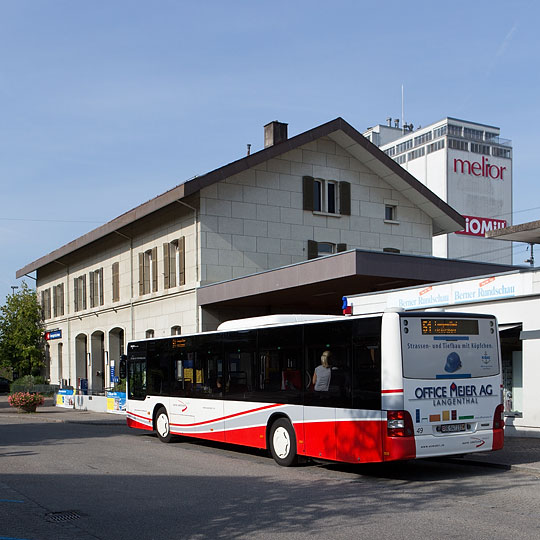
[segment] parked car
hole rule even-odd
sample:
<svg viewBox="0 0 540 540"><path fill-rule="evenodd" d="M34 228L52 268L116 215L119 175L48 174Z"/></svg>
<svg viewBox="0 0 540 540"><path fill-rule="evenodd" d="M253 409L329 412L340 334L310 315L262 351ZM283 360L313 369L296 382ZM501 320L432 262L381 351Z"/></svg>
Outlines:
<svg viewBox="0 0 540 540"><path fill-rule="evenodd" d="M7 379L2 377L0 377L0 393L7 392L11 391L10 390L10 386L11 382Z"/></svg>

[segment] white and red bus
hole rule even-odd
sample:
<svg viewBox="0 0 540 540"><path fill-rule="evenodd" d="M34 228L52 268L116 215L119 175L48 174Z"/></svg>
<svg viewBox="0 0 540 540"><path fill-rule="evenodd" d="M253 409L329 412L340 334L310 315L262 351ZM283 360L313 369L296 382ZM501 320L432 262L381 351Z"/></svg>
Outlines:
<svg viewBox="0 0 540 540"><path fill-rule="evenodd" d="M130 427L155 431L162 441L168 442L173 435L188 436L269 450L276 463L286 466L293 464L299 455L352 463L378 462L458 454L499 449L503 446L503 420L501 367L497 322L493 316L454 313L393 311L369 316L341 316L287 315L260 317L222 323L218 331L129 342L127 353L127 422ZM324 356L327 366L319 367Z"/></svg>

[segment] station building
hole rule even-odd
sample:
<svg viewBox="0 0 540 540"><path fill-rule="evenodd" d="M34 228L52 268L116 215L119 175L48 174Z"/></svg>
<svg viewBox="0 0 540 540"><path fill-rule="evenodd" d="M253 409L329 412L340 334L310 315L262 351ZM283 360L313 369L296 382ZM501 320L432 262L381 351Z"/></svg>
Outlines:
<svg viewBox="0 0 540 540"><path fill-rule="evenodd" d="M446 202L462 214L466 221L464 230L441 235L433 238L433 256L512 264L512 243L502 244L484 237L487 232L512 225L512 151L511 140L500 138L500 128L493 126L448 117L429 125L414 130L412 125L399 126L399 120L392 127L392 119L387 119L387 125L378 125L367 130L364 135Z"/></svg>
<svg viewBox="0 0 540 540"><path fill-rule="evenodd" d="M23 267L15 273L18 279L35 271L38 297L42 305L46 327L48 375L52 383L78 387L86 380L90 391L98 394L111 385L115 368L128 340L213 330L226 319L281 313L340 313L342 295L427 283L509 270L509 265L432 258L432 236L448 235L465 228L465 220L458 212L340 117L289 139L286 124L273 121L264 128L265 149L183 183Z"/></svg>

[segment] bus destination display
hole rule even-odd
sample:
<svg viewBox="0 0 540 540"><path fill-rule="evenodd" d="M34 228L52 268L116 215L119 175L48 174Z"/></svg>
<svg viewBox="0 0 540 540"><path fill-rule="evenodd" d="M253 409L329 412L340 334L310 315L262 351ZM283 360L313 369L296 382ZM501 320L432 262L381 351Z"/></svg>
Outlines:
<svg viewBox="0 0 540 540"><path fill-rule="evenodd" d="M470 319L421 319L422 329L422 335L479 335L478 320Z"/></svg>

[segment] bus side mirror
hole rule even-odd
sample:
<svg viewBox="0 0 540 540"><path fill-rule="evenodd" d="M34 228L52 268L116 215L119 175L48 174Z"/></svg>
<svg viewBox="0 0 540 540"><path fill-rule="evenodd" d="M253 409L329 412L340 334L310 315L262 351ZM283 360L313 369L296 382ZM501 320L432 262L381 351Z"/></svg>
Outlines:
<svg viewBox="0 0 540 540"><path fill-rule="evenodd" d="M121 355L119 365L119 378L121 379L125 379L127 375L127 356L125 355Z"/></svg>

